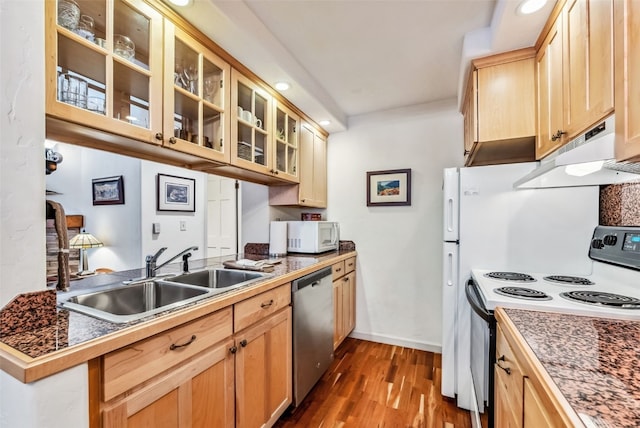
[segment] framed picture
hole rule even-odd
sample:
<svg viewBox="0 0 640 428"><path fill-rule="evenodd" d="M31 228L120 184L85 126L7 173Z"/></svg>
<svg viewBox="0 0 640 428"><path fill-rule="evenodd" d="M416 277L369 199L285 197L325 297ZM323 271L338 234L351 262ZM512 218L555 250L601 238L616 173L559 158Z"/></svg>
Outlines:
<svg viewBox="0 0 640 428"><path fill-rule="evenodd" d="M125 204L124 193L123 176L116 176L112 177L92 179L92 185L93 205L108 205Z"/></svg>
<svg viewBox="0 0 640 428"><path fill-rule="evenodd" d="M404 206L411 205L411 169L399 169L397 170L375 171L367 172L367 206Z"/></svg>
<svg viewBox="0 0 640 428"><path fill-rule="evenodd" d="M157 211L178 211L195 212L195 179L186 178L162 174L157 174Z"/></svg>

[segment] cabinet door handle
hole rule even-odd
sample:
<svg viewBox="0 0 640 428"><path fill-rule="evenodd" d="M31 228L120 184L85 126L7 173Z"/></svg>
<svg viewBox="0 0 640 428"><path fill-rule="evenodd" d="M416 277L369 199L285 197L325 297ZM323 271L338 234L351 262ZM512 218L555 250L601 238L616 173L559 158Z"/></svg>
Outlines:
<svg viewBox="0 0 640 428"><path fill-rule="evenodd" d="M230 348L229 349L229 350L231 354L235 354L237 352L237 348L235 345Z"/></svg>
<svg viewBox="0 0 640 428"><path fill-rule="evenodd" d="M345 282L349 281L349 278L348 277L344 277L343 280L343 282Z"/></svg>
<svg viewBox="0 0 640 428"><path fill-rule="evenodd" d="M161 133L156 133L155 135L155 139L158 140L163 140L163 134Z"/></svg>
<svg viewBox="0 0 640 428"><path fill-rule="evenodd" d="M271 307L275 300L271 299L270 300L261 304L261 308L266 309L270 307Z"/></svg>
<svg viewBox="0 0 640 428"><path fill-rule="evenodd" d="M172 144L176 144L177 141L175 137L172 137L169 139L169 143Z"/></svg>
<svg viewBox="0 0 640 428"><path fill-rule="evenodd" d="M180 348L185 347L193 343L196 339L196 335L192 335L189 341L183 344L171 344L169 348L170 350L174 350Z"/></svg>
<svg viewBox="0 0 640 428"><path fill-rule="evenodd" d="M501 369L505 371L507 375L510 375L511 373L511 369L507 367L502 367L500 364L496 363L496 366Z"/></svg>
<svg viewBox="0 0 640 428"><path fill-rule="evenodd" d="M242 339L244 340L240 341L240 345L243 347L246 347L248 343L246 339Z"/></svg>
<svg viewBox="0 0 640 428"><path fill-rule="evenodd" d="M561 138L561 136L566 134L567 133L561 130L558 130L553 136L552 134L551 140L554 141L555 141Z"/></svg>

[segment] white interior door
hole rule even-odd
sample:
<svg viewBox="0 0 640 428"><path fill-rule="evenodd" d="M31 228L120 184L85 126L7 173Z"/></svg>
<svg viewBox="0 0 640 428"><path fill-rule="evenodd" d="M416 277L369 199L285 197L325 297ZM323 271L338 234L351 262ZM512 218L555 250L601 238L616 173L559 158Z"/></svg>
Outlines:
<svg viewBox="0 0 640 428"><path fill-rule="evenodd" d="M207 213L208 217L207 222L207 257L217 257L236 253L238 216L237 213L237 207L236 180L213 175L209 175L207 186Z"/></svg>

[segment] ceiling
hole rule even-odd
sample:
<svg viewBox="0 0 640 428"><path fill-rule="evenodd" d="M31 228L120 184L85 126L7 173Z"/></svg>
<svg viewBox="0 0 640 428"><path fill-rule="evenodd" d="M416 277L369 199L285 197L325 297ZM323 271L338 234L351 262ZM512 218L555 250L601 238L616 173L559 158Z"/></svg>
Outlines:
<svg viewBox="0 0 640 428"><path fill-rule="evenodd" d="M316 121L331 120L324 128L331 133L347 130L349 117L363 114L459 97L470 58L533 45L555 2L551 0L541 11L533 15L521 16L515 12L520 0L193 0L193 5L174 9L264 80L273 86L278 81L287 81L292 87L282 94Z"/></svg>

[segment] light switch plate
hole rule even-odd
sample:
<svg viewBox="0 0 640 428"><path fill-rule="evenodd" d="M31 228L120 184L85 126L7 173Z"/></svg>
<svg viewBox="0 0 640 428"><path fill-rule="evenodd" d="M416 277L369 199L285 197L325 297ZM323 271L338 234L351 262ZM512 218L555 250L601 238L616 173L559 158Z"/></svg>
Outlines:
<svg viewBox="0 0 640 428"><path fill-rule="evenodd" d="M180 231L185 231L187 230L186 221L182 220L184 221L180 221Z"/></svg>

